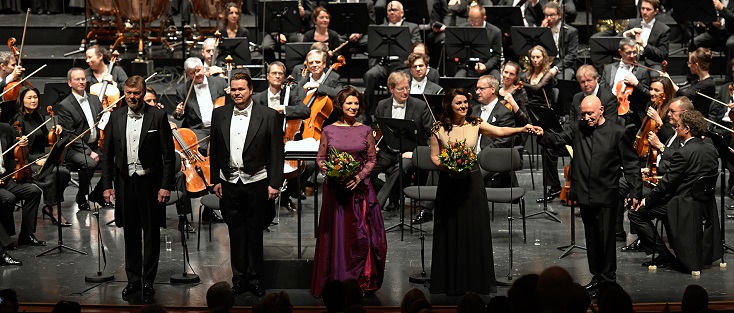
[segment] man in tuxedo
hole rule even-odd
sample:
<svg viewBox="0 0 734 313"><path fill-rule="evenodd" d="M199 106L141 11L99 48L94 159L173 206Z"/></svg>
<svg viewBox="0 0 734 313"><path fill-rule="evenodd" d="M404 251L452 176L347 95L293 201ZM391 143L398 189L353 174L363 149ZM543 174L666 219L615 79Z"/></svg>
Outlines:
<svg viewBox="0 0 734 313"><path fill-rule="evenodd" d="M80 134L85 133L82 137L70 144L67 150L66 161L73 169L79 169L79 187L75 200L80 210L91 210L85 194L89 193L90 182L100 160L102 152L98 146L99 133L98 124L103 109L97 96L89 96L86 92L86 77L83 69L75 67L67 71L67 82L72 90L71 94L57 104L55 110L58 123L71 138L75 138ZM89 201L103 204L101 182L98 182L91 193Z"/></svg>
<svg viewBox="0 0 734 313"><path fill-rule="evenodd" d="M184 69L188 78L186 83L179 86L176 90L176 100L178 104L173 115L177 120L183 120L182 127L191 129L196 134L198 139L200 140L209 135L209 131L214 103L217 99L226 95L225 88L227 87L225 79L217 77L206 77L203 63L199 58L191 57L184 62ZM208 140L204 140L199 143L199 151L205 156L207 152ZM189 93L190 86L194 84L193 90ZM188 102L184 103L188 98Z"/></svg>
<svg viewBox="0 0 734 313"><path fill-rule="evenodd" d="M607 87L618 97L617 90L624 90L628 87L632 87L632 92L628 97L630 104L630 110L638 115L636 116L627 116L625 124L634 124L639 125L646 113L646 108L650 98L649 91L649 87L651 82L650 71L634 65L637 57L637 45L633 38L624 37L620 41L618 51L621 57L621 61L606 65L602 74L602 80Z"/></svg>
<svg viewBox="0 0 734 313"><path fill-rule="evenodd" d="M397 119L412 120L417 125L417 137L420 145L427 145L430 132L434 120L426 103L410 96L410 77L401 71L391 73L388 79L388 87L392 96L379 102L375 112L375 117L381 117ZM410 182L410 177L414 170L411 160L412 152L400 152L398 147L391 147L383 140L378 147L377 162L371 173L370 178L375 189L378 193L378 199L380 203L380 207L389 210L398 208L399 192L396 187L399 179L399 167L398 162L403 162L403 171L404 187ZM381 173L387 173L387 179L384 183L377 176ZM389 207L385 207L388 198L392 199Z"/></svg>
<svg viewBox="0 0 734 313"><path fill-rule="evenodd" d="M579 40L578 30L566 23L561 26L561 16L564 13L557 2L550 1L545 4L543 10L545 18L541 23L541 27L547 27L551 29L554 41L558 49L558 53L551 66L555 68L558 72L555 78L569 80L574 76L575 67L575 63L578 58Z"/></svg>
<svg viewBox="0 0 734 313"><path fill-rule="evenodd" d="M124 92L126 105L112 113L104 131L107 137L103 159L102 181L105 200L116 199L115 225L124 229L125 251L125 266L128 282L122 293L123 299L142 290L145 297L152 297L155 293L153 285L157 272L160 249L160 227L165 227L165 206L174 187L175 153L170 126L165 112L147 105L143 100L146 90L144 78L136 75L127 79L124 85Z"/></svg>
<svg viewBox="0 0 734 313"><path fill-rule="evenodd" d="M286 90L282 88L285 75L285 65L279 61L271 62L267 69L267 79L269 83L269 87L266 91L255 94L252 98L255 105L263 105L277 111L281 122L284 120L303 119L310 118L310 109L297 99L296 90L290 90L286 98ZM290 199L291 196L296 197L302 195L297 189L295 181L289 181L285 189L281 193L281 206L291 211L296 211L295 205ZM306 169L299 176L302 180L301 186L304 186L315 170L315 162L309 161L306 166Z"/></svg>
<svg viewBox="0 0 734 313"><path fill-rule="evenodd" d="M594 95L583 98L579 111L582 119L570 124L560 133L546 132L539 143L546 148L560 149L566 145L571 145L575 155L571 162L570 176L573 181L570 193L572 197L579 204L587 242L587 256L590 273L594 276L586 289L595 294L603 282L616 280L616 245L614 233L615 216L619 201L618 181L623 173L633 186L630 192L630 200L635 206L642 195L642 189L638 156L633 149L631 140L626 136L622 126L604 118L604 109L599 98Z"/></svg>
<svg viewBox="0 0 734 313"><path fill-rule="evenodd" d="M499 79L501 75L499 71L502 48L501 30L495 26L486 21L486 11L483 6L475 5L469 9L468 18L468 22L461 26L468 26L482 28L486 31L490 46L489 52L490 56L489 58L480 62L473 62L466 59L461 69L456 72L456 77L478 77L485 74L489 74L494 76Z"/></svg>
<svg viewBox="0 0 734 313"><path fill-rule="evenodd" d="M381 59L373 58L370 59L370 68L365 74L363 79L365 87L363 95L367 108L367 115L374 115L376 107L374 97L374 93L377 87L384 84L389 74L393 72L403 64L404 60L400 60L399 56L389 56ZM418 25L404 20L404 14L403 5L398 1L392 1L387 4L387 22L382 26L407 26L410 33L412 43L421 42L421 38Z"/></svg>
<svg viewBox="0 0 734 313"><path fill-rule="evenodd" d="M706 132L707 124L702 114L695 110L680 113L680 119L676 126L676 135L682 146L672 156L668 170L658 184L642 202L630 211L629 218L644 246L654 248L660 255L644 265L670 266L680 269L699 271L706 265L710 265L713 260L721 257L722 250L720 230L714 201L704 201L693 198L692 189L699 177L717 175L718 161L718 153L713 146L702 139ZM653 224L652 219L661 219L667 223L671 246L676 253L676 257L669 251ZM706 237L710 240L701 240Z"/></svg>
<svg viewBox="0 0 734 313"><path fill-rule="evenodd" d="M328 96L333 99L342 88L338 73L333 72L326 78L326 67L328 55L326 52L319 50L312 50L307 53L306 59L308 74L299 81L296 89L298 102L303 103L304 99L310 94L314 92Z"/></svg>
<svg viewBox="0 0 734 313"><path fill-rule="evenodd" d="M694 46L689 48L689 51L693 51L699 47L707 47L709 48L724 47L726 61L734 57L734 1L726 1L726 5L719 0L712 0L715 9L717 13L717 20L707 25L707 30L694 38L693 43ZM730 68L727 68L727 81L732 81L732 73Z"/></svg>
<svg viewBox="0 0 734 313"><path fill-rule="evenodd" d="M228 105L215 109L213 115L210 163L214 193L219 197L223 215L229 231L231 260L233 276L233 294L237 296L248 291L259 297L265 296L265 289L261 287L263 258L263 230L268 226L270 221L265 215L272 214L272 204L267 203L278 197L282 179L284 155L283 133L277 112L261 105L252 105L252 80L246 73L237 73L232 78L229 92L235 105Z"/></svg>
<svg viewBox="0 0 734 313"><path fill-rule="evenodd" d="M660 9L660 0L642 0L640 4L640 14L641 18L630 19L628 24L622 36L633 38L640 49L638 62L657 70L662 70L662 62L668 58L670 39L670 29L665 23L657 21L656 17ZM652 78L657 77L658 72L651 72Z"/></svg>
<svg viewBox="0 0 734 313"><path fill-rule="evenodd" d="M540 26L544 18L543 8L547 0L500 0L499 5L502 6L517 6L521 7L521 13L525 27L535 27Z"/></svg>
<svg viewBox="0 0 734 313"><path fill-rule="evenodd" d="M410 87L410 94L426 94L435 95L443 93L443 88L428 79L427 74L429 67L429 56L425 54L421 54L411 53L408 58L407 62L408 66L408 72L411 76Z"/></svg>
<svg viewBox="0 0 734 313"><path fill-rule="evenodd" d="M7 85L14 82L19 81L25 69L21 66L17 66L16 58L12 53L5 51L0 52L0 89L4 89Z"/></svg>

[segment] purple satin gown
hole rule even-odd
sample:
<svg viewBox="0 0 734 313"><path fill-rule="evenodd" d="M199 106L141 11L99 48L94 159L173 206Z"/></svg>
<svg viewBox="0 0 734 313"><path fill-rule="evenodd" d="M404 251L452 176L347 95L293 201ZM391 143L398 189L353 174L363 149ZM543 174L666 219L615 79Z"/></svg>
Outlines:
<svg viewBox="0 0 734 313"><path fill-rule="evenodd" d="M364 125L351 127L330 125L324 128L320 142L317 161L320 169L322 162L332 148L351 154L362 166L358 174L361 180L356 190L349 190L336 182L328 179L324 182L321 212L314 258L311 291L312 295L320 297L324 285L329 281L356 279L364 292L373 293L379 289L383 281L387 247L385 231L381 212L375 192L368 177L376 162L376 152L371 127Z"/></svg>

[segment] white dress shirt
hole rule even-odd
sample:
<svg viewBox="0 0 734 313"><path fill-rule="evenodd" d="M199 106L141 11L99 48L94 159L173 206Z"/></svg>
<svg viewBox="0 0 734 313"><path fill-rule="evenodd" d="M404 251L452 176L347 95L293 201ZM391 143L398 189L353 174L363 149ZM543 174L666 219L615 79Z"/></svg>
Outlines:
<svg viewBox="0 0 734 313"><path fill-rule="evenodd" d="M424 77L421 81L417 81L414 77L411 81L411 86L410 93L413 94L420 94L424 93L425 87L427 83L427 79Z"/></svg>
<svg viewBox="0 0 734 313"><path fill-rule="evenodd" d="M272 109L276 106L281 104L281 100L280 91L275 94L273 94L270 88L267 88L267 93L268 107Z"/></svg>
<svg viewBox="0 0 734 313"><path fill-rule="evenodd" d="M80 96L73 92L72 93L81 107L86 119L89 128L94 128L95 126L94 116L89 102L88 100L88 96L85 91L84 96ZM94 129L88 133L90 134L89 138L88 143L93 143L97 141L98 132Z"/></svg>
<svg viewBox="0 0 734 313"><path fill-rule="evenodd" d="M322 84L326 77L326 73L324 72L318 80L314 80L312 76L313 75L309 73L309 83L312 82L318 83L319 85ZM307 90L307 95L309 95L316 91L317 89L315 88L308 91Z"/></svg>
<svg viewBox="0 0 734 313"><path fill-rule="evenodd" d="M224 173L224 168L220 173L220 178L231 183L236 184L239 180L244 184L252 183L267 178L267 172L264 168L253 175L251 175L243 171L244 164L242 158L243 151L252 113L252 102L245 109L240 111L237 107L233 108L232 118L230 128L230 144L229 148L230 152L230 168L234 170L233 174L228 177ZM238 114L243 111L246 115Z"/></svg>
<svg viewBox="0 0 734 313"><path fill-rule="evenodd" d="M390 116L394 119L405 119L405 114L407 101L407 99L405 103L398 103L393 97L392 106L392 116Z"/></svg>
<svg viewBox="0 0 734 313"><path fill-rule="evenodd" d="M624 79L624 77L632 71L631 65L626 64L621 61L618 69L614 78L614 83L611 85L612 91L616 96L616 88L615 88L618 82Z"/></svg>
<svg viewBox="0 0 734 313"><path fill-rule="evenodd" d="M481 112L480 116L482 120L488 123L491 123L495 121L490 120L491 116L491 113L494 109L499 99L497 98L487 104L482 104L481 107ZM481 144L482 136L484 136L480 134L476 145L476 153L479 153L481 150Z"/></svg>
<svg viewBox="0 0 734 313"><path fill-rule="evenodd" d="M128 108L127 113L126 135L127 149L128 175L131 176L136 173L140 176L150 173L152 169L143 169L139 159L140 138L143 121L143 113L135 113Z"/></svg>
<svg viewBox="0 0 734 313"><path fill-rule="evenodd" d="M200 84L195 84L194 88L196 95L197 100L201 114L201 118L204 126L206 128L210 127L211 123L211 118L213 109L213 105L211 93L208 87L208 81L206 77L204 77L204 81Z"/></svg>
<svg viewBox="0 0 734 313"><path fill-rule="evenodd" d="M641 27L642 31L641 36L643 42L647 44L650 34L655 22L656 22L656 18L654 18L648 23L646 23L643 19L641 22Z"/></svg>

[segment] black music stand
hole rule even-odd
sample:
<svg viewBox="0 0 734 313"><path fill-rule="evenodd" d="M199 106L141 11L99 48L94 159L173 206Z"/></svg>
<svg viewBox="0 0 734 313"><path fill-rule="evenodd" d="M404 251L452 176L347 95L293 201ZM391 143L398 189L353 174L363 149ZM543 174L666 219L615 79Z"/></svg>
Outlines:
<svg viewBox="0 0 734 313"><path fill-rule="evenodd" d="M614 63L614 57L619 57L619 42L624 38L618 37L613 37L602 36L598 37L591 37L589 42L591 62L598 67L602 67L607 64Z"/></svg>
<svg viewBox="0 0 734 313"><path fill-rule="evenodd" d="M17 112L16 104L16 100L11 100L13 101L2 101L0 104L0 123L9 123L12 118Z"/></svg>
<svg viewBox="0 0 734 313"><path fill-rule="evenodd" d="M187 273L187 264L190 268L190 260L186 238L185 226L186 220L186 213L181 213L177 215L179 218L178 229L181 235L181 242L183 253L183 273L179 274L175 274L170 277L170 282L173 283L187 284L196 283L200 282L200 278L196 273Z"/></svg>
<svg viewBox="0 0 734 313"><path fill-rule="evenodd" d="M220 51L217 57L217 62L220 64L224 64L227 56L232 56L232 63L236 65L246 65L251 63L251 56L249 48L249 41L247 37L236 37L234 38L222 38L218 46Z"/></svg>
<svg viewBox="0 0 734 313"><path fill-rule="evenodd" d="M558 55L558 50L553 39L553 36L550 28L544 27L524 27L512 26L510 33L513 40L512 48L518 56L527 55L528 51L535 46L539 45L545 48L549 56L554 56Z"/></svg>
<svg viewBox="0 0 734 313"><path fill-rule="evenodd" d="M51 148L47 160L36 175L36 179L39 180L43 178L51 172L51 169L56 169L55 175L56 185L56 191L58 195L64 194L59 182L60 180L60 173L59 168L61 164L65 150L66 140L59 139ZM57 216L59 217L57 225L57 232L58 238L57 245L37 255L36 257L40 257L56 250L63 253L64 249L75 252L80 254L87 255L87 253L64 245L61 223L61 201L59 197L56 204L57 206ZM108 278L104 275L102 273L101 267L97 273L100 278L105 278L101 281L108 281L114 279L114 277Z"/></svg>
<svg viewBox="0 0 734 313"><path fill-rule="evenodd" d="M708 130L705 136L712 139L714 146L717 150L721 161L721 167L720 174L721 180L720 193L721 201L719 210L720 212L720 225L722 245L723 254L722 255L722 263L724 263L724 254L728 252L730 253L734 252L734 248L726 244L725 234L726 208L725 202L726 196L726 176L725 171L728 164L734 164L734 156L730 150L728 145L722 136L712 131Z"/></svg>
<svg viewBox="0 0 734 313"><path fill-rule="evenodd" d="M698 21L706 23L715 21L718 15L713 5L713 1L701 0L673 0L673 10L671 14L675 21L681 24L686 23L689 30L690 29L694 29L694 22ZM689 43L688 47L692 47L693 45L694 34L689 34ZM684 31L687 27L683 27Z"/></svg>
<svg viewBox="0 0 734 313"><path fill-rule="evenodd" d="M521 7L511 6L484 6L487 13L487 22L501 29L502 33L510 33L512 26L524 26L521 10Z"/></svg>
<svg viewBox="0 0 734 313"><path fill-rule="evenodd" d="M490 44L486 29L482 27L473 27L469 26L453 27L446 27L445 34L445 51L444 55L458 58L464 60L476 62L483 60L487 60L491 57L492 53L498 53L501 51L493 52ZM469 61L465 65L461 67L469 68Z"/></svg>
<svg viewBox="0 0 734 313"><path fill-rule="evenodd" d="M311 48L314 42L306 42L302 43L286 43L284 48L285 54L285 65L287 70L291 70L298 65L303 65L307 55Z"/></svg>
<svg viewBox="0 0 734 313"><path fill-rule="evenodd" d="M412 45L409 28L406 26L384 26L370 25L368 29L368 50L370 57L389 57L396 56L401 59L405 59L411 52L411 45Z"/></svg>
<svg viewBox="0 0 734 313"><path fill-rule="evenodd" d="M421 230L413 226L404 222L405 212L405 201L403 181L403 159L401 155L404 152L413 151L418 145L418 131L416 123L411 120L387 118L385 117L376 117L377 121L383 135L382 139L386 145L397 149L400 156L398 164L399 168L398 178L399 184L400 199L399 201L400 219L399 223L386 229L386 232L400 227L401 235L401 241L403 241L405 227L415 230Z"/></svg>
<svg viewBox="0 0 734 313"><path fill-rule="evenodd" d="M473 78L465 77L467 78L453 77L439 77L439 85L444 88L444 92L448 92L448 90L456 88L462 88L467 90L471 94L476 95L476 84L479 78Z"/></svg>
<svg viewBox="0 0 734 313"><path fill-rule="evenodd" d="M423 24L427 24L426 17L428 17L430 13L427 5L427 1L402 1L403 8L404 12L404 18L406 21L414 23L419 25Z"/></svg>
<svg viewBox="0 0 734 313"><path fill-rule="evenodd" d="M355 3L329 2L328 9L331 15L331 20L329 28L336 31L340 34L348 36L353 33L358 33L363 34L367 33L370 22L368 11L367 3L363 2ZM330 47L331 50L337 47Z"/></svg>
<svg viewBox="0 0 734 313"><path fill-rule="evenodd" d="M594 20L598 20L609 19L614 20L635 18L637 15L637 8L635 0L595 0L592 5L592 16ZM612 27L613 34L616 35L616 29Z"/></svg>
<svg viewBox="0 0 734 313"><path fill-rule="evenodd" d="M52 106L58 103L62 100L66 98L71 92L67 82L61 83L45 83L43 93L40 100L40 107Z"/></svg>
<svg viewBox="0 0 734 313"><path fill-rule="evenodd" d="M265 0L258 1L258 12L262 12L263 16L263 32L266 34L281 34L297 32L301 31L301 20L297 1ZM276 51L280 51L280 40L274 38Z"/></svg>
<svg viewBox="0 0 734 313"><path fill-rule="evenodd" d="M560 132L563 130L555 115L554 111L550 108L540 106L528 105L527 107L530 119L533 124L542 128L546 132ZM559 213L548 210L548 201L543 201L543 210L526 216L527 218L543 214L551 219L560 223L562 221L555 216ZM544 174L543 185L544 193L543 197L547 200L547 182ZM572 218L576 218L573 215L572 213ZM571 230L575 232L575 228Z"/></svg>

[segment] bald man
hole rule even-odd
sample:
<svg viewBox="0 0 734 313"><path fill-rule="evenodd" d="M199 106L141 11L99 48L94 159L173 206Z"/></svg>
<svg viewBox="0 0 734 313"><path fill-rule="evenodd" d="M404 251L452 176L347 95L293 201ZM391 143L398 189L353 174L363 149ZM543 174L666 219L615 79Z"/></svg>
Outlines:
<svg viewBox="0 0 734 313"><path fill-rule="evenodd" d="M615 215L620 199L618 190L620 175L624 175L631 185L630 196L632 203L636 204L642 196L641 175L637 157L631 141L624 133L624 127L604 118L604 107L597 96L587 96L581 102L579 110L581 120L571 123L560 133L546 133L539 143L544 147L560 149L568 145L572 146L574 153L571 163L570 178L573 182L569 196L579 204L587 241L587 255L590 272L593 276L592 281L585 287L594 295L603 281L615 281L616 277Z"/></svg>

